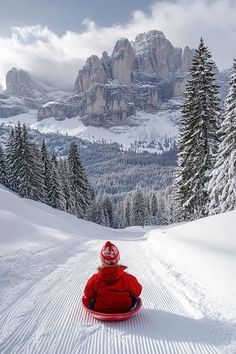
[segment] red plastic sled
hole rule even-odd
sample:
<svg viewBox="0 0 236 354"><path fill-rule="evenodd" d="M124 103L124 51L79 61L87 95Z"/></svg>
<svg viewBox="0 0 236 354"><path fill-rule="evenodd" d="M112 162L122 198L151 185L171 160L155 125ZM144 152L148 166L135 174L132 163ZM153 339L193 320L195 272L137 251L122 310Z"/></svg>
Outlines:
<svg viewBox="0 0 236 354"><path fill-rule="evenodd" d="M142 306L142 302L141 298L137 298L136 304L135 305L133 309L128 312L124 313L120 313L112 314L96 312L96 311L89 309L89 303L88 298L84 297L82 299L82 304L84 309L95 318L102 321L121 321L126 320L132 317L136 314L138 313Z"/></svg>

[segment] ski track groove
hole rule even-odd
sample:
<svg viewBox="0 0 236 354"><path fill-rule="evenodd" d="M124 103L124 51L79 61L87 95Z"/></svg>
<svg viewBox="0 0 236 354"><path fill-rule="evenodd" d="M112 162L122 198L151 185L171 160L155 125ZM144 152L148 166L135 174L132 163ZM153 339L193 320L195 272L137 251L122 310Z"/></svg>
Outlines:
<svg viewBox="0 0 236 354"><path fill-rule="evenodd" d="M136 241L132 243L133 251L130 256L126 241L119 241L117 246L121 248L122 257L131 263L142 267L141 277L135 272L143 286L143 310L129 321L105 323L95 320L84 311L81 305L81 298L86 281L93 272L96 266L95 261L88 261L88 257L81 252L59 268L44 277L23 294L17 301L0 315L0 354L6 354L132 354L213 354L218 353L213 340L206 335L199 325L194 329L202 333L193 333L189 327L195 320L176 297L172 290L165 285L164 280L159 276L155 263L143 260L155 257L154 251L149 249L143 241ZM93 250L93 260L97 257L97 251Z"/></svg>

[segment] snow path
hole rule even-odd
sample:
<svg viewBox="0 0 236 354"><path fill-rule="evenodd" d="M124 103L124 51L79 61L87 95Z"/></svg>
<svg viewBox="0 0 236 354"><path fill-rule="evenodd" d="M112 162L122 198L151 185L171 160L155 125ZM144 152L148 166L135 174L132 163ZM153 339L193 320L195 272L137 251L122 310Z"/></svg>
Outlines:
<svg viewBox="0 0 236 354"><path fill-rule="evenodd" d="M37 282L14 303L5 310L0 316L0 354L7 354L48 354L68 354L72 353L85 354L147 354L168 353L172 354L197 353L218 353L217 347L223 344L223 340L218 332L219 328L212 321L205 318L199 318L194 311L177 297L173 290L167 285L162 277L154 249L150 249L146 239L134 240L122 237L123 241L114 240L120 249L122 258L131 273L137 276L143 287L143 308L139 314L128 321L112 323L103 323L92 318L81 308L81 298L86 281L93 273L98 263L98 253L104 241L98 240L88 241L84 246L84 250L71 258L64 264Z"/></svg>

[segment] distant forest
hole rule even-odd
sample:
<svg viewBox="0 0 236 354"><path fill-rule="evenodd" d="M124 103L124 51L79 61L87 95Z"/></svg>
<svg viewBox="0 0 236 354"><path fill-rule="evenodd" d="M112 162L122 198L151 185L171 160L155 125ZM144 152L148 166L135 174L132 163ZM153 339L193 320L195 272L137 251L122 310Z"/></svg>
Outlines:
<svg viewBox="0 0 236 354"><path fill-rule="evenodd" d="M161 209L161 214L159 210L159 221L155 219L155 223L161 224L171 222L172 219L170 210L171 196L171 188L173 180L173 173L175 169L177 150L175 145L170 151L161 154L145 152L137 153L131 150L123 150L119 144L115 143L109 144L104 142L102 143L91 142L75 137L53 133L45 134L35 130L28 130L36 145L41 146L44 140L49 154L54 154L58 158L62 158L67 156L71 142L75 142L78 147L80 157L86 172L90 185L93 187L96 201L100 205L109 198L112 206L114 216L112 225L106 226L122 227L128 224L124 219L124 211L127 198L132 199L137 191L141 189L144 193L147 213L154 193L156 193L157 199L157 203ZM6 142L10 132L10 128L2 125L0 129L0 141ZM94 216L98 223L107 224L102 216ZM145 215L145 224L153 224L154 220Z"/></svg>

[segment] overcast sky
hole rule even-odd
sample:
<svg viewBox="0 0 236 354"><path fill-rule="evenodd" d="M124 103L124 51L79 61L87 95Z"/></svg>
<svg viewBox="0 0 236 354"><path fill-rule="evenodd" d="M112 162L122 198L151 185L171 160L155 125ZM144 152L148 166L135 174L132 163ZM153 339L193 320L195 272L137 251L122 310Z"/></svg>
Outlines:
<svg viewBox="0 0 236 354"><path fill-rule="evenodd" d="M231 67L233 57L236 57L236 0L113 0L0 0L0 82L4 81L5 73L13 66L27 70L32 74L57 86L66 87L72 87L79 69L84 63L87 57L92 54L101 55L104 49L111 53L117 39L121 37L126 37L133 40L138 33L145 32L151 29L161 30L174 46L179 47L189 46L195 48L198 44L200 37L203 37L220 69Z"/></svg>

